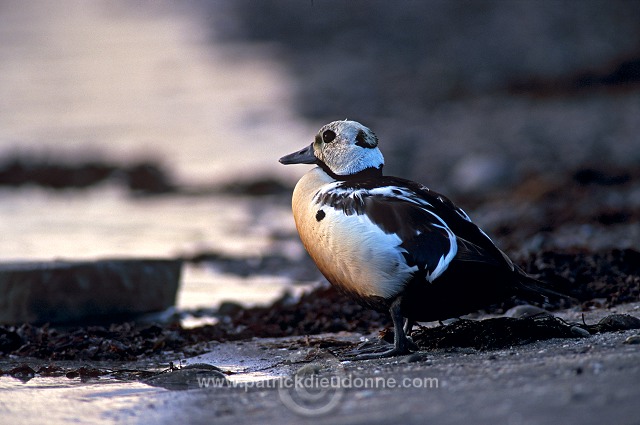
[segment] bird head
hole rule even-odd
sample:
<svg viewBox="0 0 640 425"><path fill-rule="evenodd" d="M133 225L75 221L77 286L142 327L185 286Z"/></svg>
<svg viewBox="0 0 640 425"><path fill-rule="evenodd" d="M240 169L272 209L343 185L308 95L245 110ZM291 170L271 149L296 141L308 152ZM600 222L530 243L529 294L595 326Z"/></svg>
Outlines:
<svg viewBox="0 0 640 425"><path fill-rule="evenodd" d="M298 151L280 158L281 164L317 164L331 175L337 178L347 177L371 170L379 172L384 164L384 158L378 147L378 139L370 129L355 121L344 120L332 122L323 126L317 134L313 143Z"/></svg>

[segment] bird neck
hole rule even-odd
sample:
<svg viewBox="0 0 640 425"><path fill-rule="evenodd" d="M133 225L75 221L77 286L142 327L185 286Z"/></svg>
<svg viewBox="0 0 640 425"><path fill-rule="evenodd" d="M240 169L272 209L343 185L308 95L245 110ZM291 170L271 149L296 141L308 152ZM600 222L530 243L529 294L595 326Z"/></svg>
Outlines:
<svg viewBox="0 0 640 425"><path fill-rule="evenodd" d="M336 180L343 181L358 180L362 180L382 177L382 170L383 166L381 165L378 167L370 167L356 173L347 175L340 175L336 174L329 169L323 162L319 162L319 166L331 177Z"/></svg>

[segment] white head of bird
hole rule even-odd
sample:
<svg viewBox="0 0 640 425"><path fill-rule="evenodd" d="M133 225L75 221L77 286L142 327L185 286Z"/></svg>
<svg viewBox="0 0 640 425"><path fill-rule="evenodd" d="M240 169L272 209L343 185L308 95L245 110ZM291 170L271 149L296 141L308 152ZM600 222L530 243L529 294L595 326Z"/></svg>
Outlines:
<svg viewBox="0 0 640 425"><path fill-rule="evenodd" d="M304 149L281 158L280 162L284 164L295 164L302 163L319 165L328 172L337 176L346 176L353 175L366 170L381 170L384 164L384 158L378 147L378 139L370 129L355 121L344 120L332 122L323 126L317 134L313 143Z"/></svg>

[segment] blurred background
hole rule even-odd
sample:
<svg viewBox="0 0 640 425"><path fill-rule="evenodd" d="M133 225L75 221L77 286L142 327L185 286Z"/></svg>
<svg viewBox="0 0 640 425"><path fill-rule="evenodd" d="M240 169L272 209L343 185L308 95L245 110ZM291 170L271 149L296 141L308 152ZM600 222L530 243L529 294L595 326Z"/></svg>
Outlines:
<svg viewBox="0 0 640 425"><path fill-rule="evenodd" d="M251 0L205 1L38 1L0 0L0 261L125 257L179 257L195 260L186 268L179 307L212 306L226 298L251 303L272 300L293 283L319 279L297 239L289 206L290 190L307 167L282 167L276 159L309 143L322 123L347 117L371 127L380 138L388 173L415 179L452 197L515 257L540 249L602 249L638 247L640 211L640 1L483 1L477 0L417 1Z"/></svg>

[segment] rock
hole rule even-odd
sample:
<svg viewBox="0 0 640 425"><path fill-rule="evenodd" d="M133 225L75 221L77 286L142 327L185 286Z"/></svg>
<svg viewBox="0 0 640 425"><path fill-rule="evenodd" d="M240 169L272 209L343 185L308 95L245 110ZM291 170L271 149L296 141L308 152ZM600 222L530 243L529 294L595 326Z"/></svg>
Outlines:
<svg viewBox="0 0 640 425"><path fill-rule="evenodd" d="M201 363L199 363L164 372L144 380L146 384L171 390L183 390L203 388L217 388L229 385L229 381L223 371L219 368L215 366Z"/></svg>
<svg viewBox="0 0 640 425"><path fill-rule="evenodd" d="M632 335L628 337L627 337L624 342L626 344L630 344L635 345L640 344L640 335Z"/></svg>
<svg viewBox="0 0 640 425"><path fill-rule="evenodd" d="M584 338L591 336L591 335L589 331L578 326L572 326L570 329L571 333L579 337L586 337Z"/></svg>
<svg viewBox="0 0 640 425"><path fill-rule="evenodd" d="M32 379L36 374L35 370L25 363L21 365L16 367L6 372L13 377L25 383Z"/></svg>
<svg viewBox="0 0 640 425"><path fill-rule="evenodd" d="M640 329L640 320L636 317L626 314L612 314L607 316L600 320L596 326L601 327L600 331L616 331L634 329Z"/></svg>
<svg viewBox="0 0 640 425"><path fill-rule="evenodd" d="M550 314L547 311L539 307L527 304L523 305L520 305L513 307L505 312L504 316L507 317L518 318L522 318L534 316L540 314Z"/></svg>
<svg viewBox="0 0 640 425"><path fill-rule="evenodd" d="M181 261L173 260L141 259L111 259L96 261L66 261L10 263L0 264L0 324L39 323L65 323L127 319L142 314L165 310L174 304L181 272Z"/></svg>

